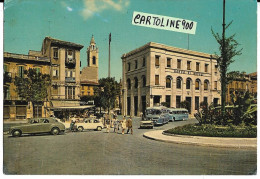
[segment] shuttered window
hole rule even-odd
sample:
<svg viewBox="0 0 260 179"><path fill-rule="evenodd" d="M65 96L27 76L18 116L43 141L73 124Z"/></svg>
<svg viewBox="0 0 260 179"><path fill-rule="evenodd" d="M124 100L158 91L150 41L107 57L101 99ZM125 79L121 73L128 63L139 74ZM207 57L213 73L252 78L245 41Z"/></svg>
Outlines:
<svg viewBox="0 0 260 179"><path fill-rule="evenodd" d="M155 75L155 85L159 85L159 75Z"/></svg>
<svg viewBox="0 0 260 179"><path fill-rule="evenodd" d="M157 56L156 54L155 59L155 66L158 67L159 67L160 64L159 61L160 56Z"/></svg>

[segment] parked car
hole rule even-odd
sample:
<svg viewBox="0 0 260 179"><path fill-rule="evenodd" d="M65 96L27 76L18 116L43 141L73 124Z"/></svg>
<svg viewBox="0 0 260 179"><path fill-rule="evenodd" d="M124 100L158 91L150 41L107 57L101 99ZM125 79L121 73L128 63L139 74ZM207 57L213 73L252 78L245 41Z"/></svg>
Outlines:
<svg viewBox="0 0 260 179"><path fill-rule="evenodd" d="M183 108L168 108L168 110L167 117L169 121L175 121L184 120L188 120L189 114L188 110Z"/></svg>
<svg viewBox="0 0 260 179"><path fill-rule="evenodd" d="M150 120L153 121L153 122L155 126L160 125L162 125L168 123L168 119L165 114L167 113L167 108L163 106L160 106L156 107L151 107L147 108L145 112L145 116L146 120Z"/></svg>
<svg viewBox="0 0 260 179"><path fill-rule="evenodd" d="M9 132L12 136L17 137L21 136L23 134L31 134L46 133L50 133L54 135L57 135L65 131L65 127L64 124L60 123L56 118L32 118L34 119L30 119L28 123L23 125L14 126L9 129Z"/></svg>
<svg viewBox="0 0 260 179"><path fill-rule="evenodd" d="M151 120L146 119L148 118L143 118L140 122L140 128L148 128L153 129L154 125L153 121Z"/></svg>
<svg viewBox="0 0 260 179"><path fill-rule="evenodd" d="M104 126L101 121L100 121L97 119L93 119L89 118L91 119L87 119L81 122L77 122L76 124L78 129L78 131L82 132L84 130L94 130L101 131L104 127Z"/></svg>

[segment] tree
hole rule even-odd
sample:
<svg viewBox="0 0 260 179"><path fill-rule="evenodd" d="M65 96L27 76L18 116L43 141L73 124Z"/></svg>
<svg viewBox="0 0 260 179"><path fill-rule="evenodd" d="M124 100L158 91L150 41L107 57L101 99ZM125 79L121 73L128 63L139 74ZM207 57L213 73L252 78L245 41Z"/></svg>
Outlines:
<svg viewBox="0 0 260 179"><path fill-rule="evenodd" d="M119 96L120 92L120 86L118 82L114 80L116 79L114 78L108 77L106 78L102 78L99 80L99 84L100 86L95 88L95 104L96 104L101 107L109 111L107 112L110 113L110 109L111 109L114 107L116 99Z"/></svg>
<svg viewBox="0 0 260 179"><path fill-rule="evenodd" d="M219 50L221 54L219 57L216 53L216 57L220 73L221 89L221 107L222 115L226 114L225 113L226 97L226 91L228 82L227 77L227 71L229 66L234 60L233 58L238 55L242 55L241 54L242 49L237 50L238 46L239 46L238 42L233 38L235 38L235 34L232 35L228 37L225 37L225 30L232 24L232 20L227 26L225 26L225 22L223 20L223 32L221 37L219 33L216 33L211 29L213 35L219 45Z"/></svg>
<svg viewBox="0 0 260 179"><path fill-rule="evenodd" d="M17 76L16 75L14 84L16 85L16 91L21 99L25 100L29 102L32 102L33 108L34 109L35 104L43 101L47 98L48 94L48 89L50 85L50 76L47 74L43 74L39 72L36 72L36 69L30 69L27 71L26 69L24 73L25 75L25 77L19 77Z"/></svg>

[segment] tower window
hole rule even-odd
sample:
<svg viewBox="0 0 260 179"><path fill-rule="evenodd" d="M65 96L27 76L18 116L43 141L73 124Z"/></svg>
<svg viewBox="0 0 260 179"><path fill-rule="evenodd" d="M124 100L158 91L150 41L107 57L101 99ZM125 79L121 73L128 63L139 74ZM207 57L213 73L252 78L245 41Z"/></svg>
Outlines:
<svg viewBox="0 0 260 179"><path fill-rule="evenodd" d="M96 65L96 57L94 55L92 59L93 61L93 65Z"/></svg>

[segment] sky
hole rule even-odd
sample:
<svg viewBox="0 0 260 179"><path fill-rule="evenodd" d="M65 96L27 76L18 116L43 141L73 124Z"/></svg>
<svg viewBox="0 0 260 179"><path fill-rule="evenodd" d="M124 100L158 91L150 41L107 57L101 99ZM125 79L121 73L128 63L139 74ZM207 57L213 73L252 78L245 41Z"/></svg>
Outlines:
<svg viewBox="0 0 260 179"><path fill-rule="evenodd" d="M47 36L84 45L80 53L82 68L87 65L87 57L86 50L89 45L92 35L94 35L96 44L99 49L99 78L107 77L108 73L108 48L109 33L112 33L111 50L111 76L119 80L122 76L122 62L121 57L123 54L142 46L149 42L155 42L184 49L188 49L188 35L185 33L156 29L132 25L132 17L134 11L186 19L197 22L197 26L196 33L189 35L189 49L196 51L213 54L215 53L219 54L218 45L211 32L211 28L216 32L222 33L222 0L6 0L4 4L4 51L13 53L24 54L28 54L28 50L41 50L42 41ZM242 55L235 57L235 62L230 65L229 71L237 70L249 73L257 71L257 30L256 26L257 6L256 0L226 0L226 23L233 21L233 22L226 32L227 36L236 34L235 38L240 45L239 48L243 48Z"/></svg>

